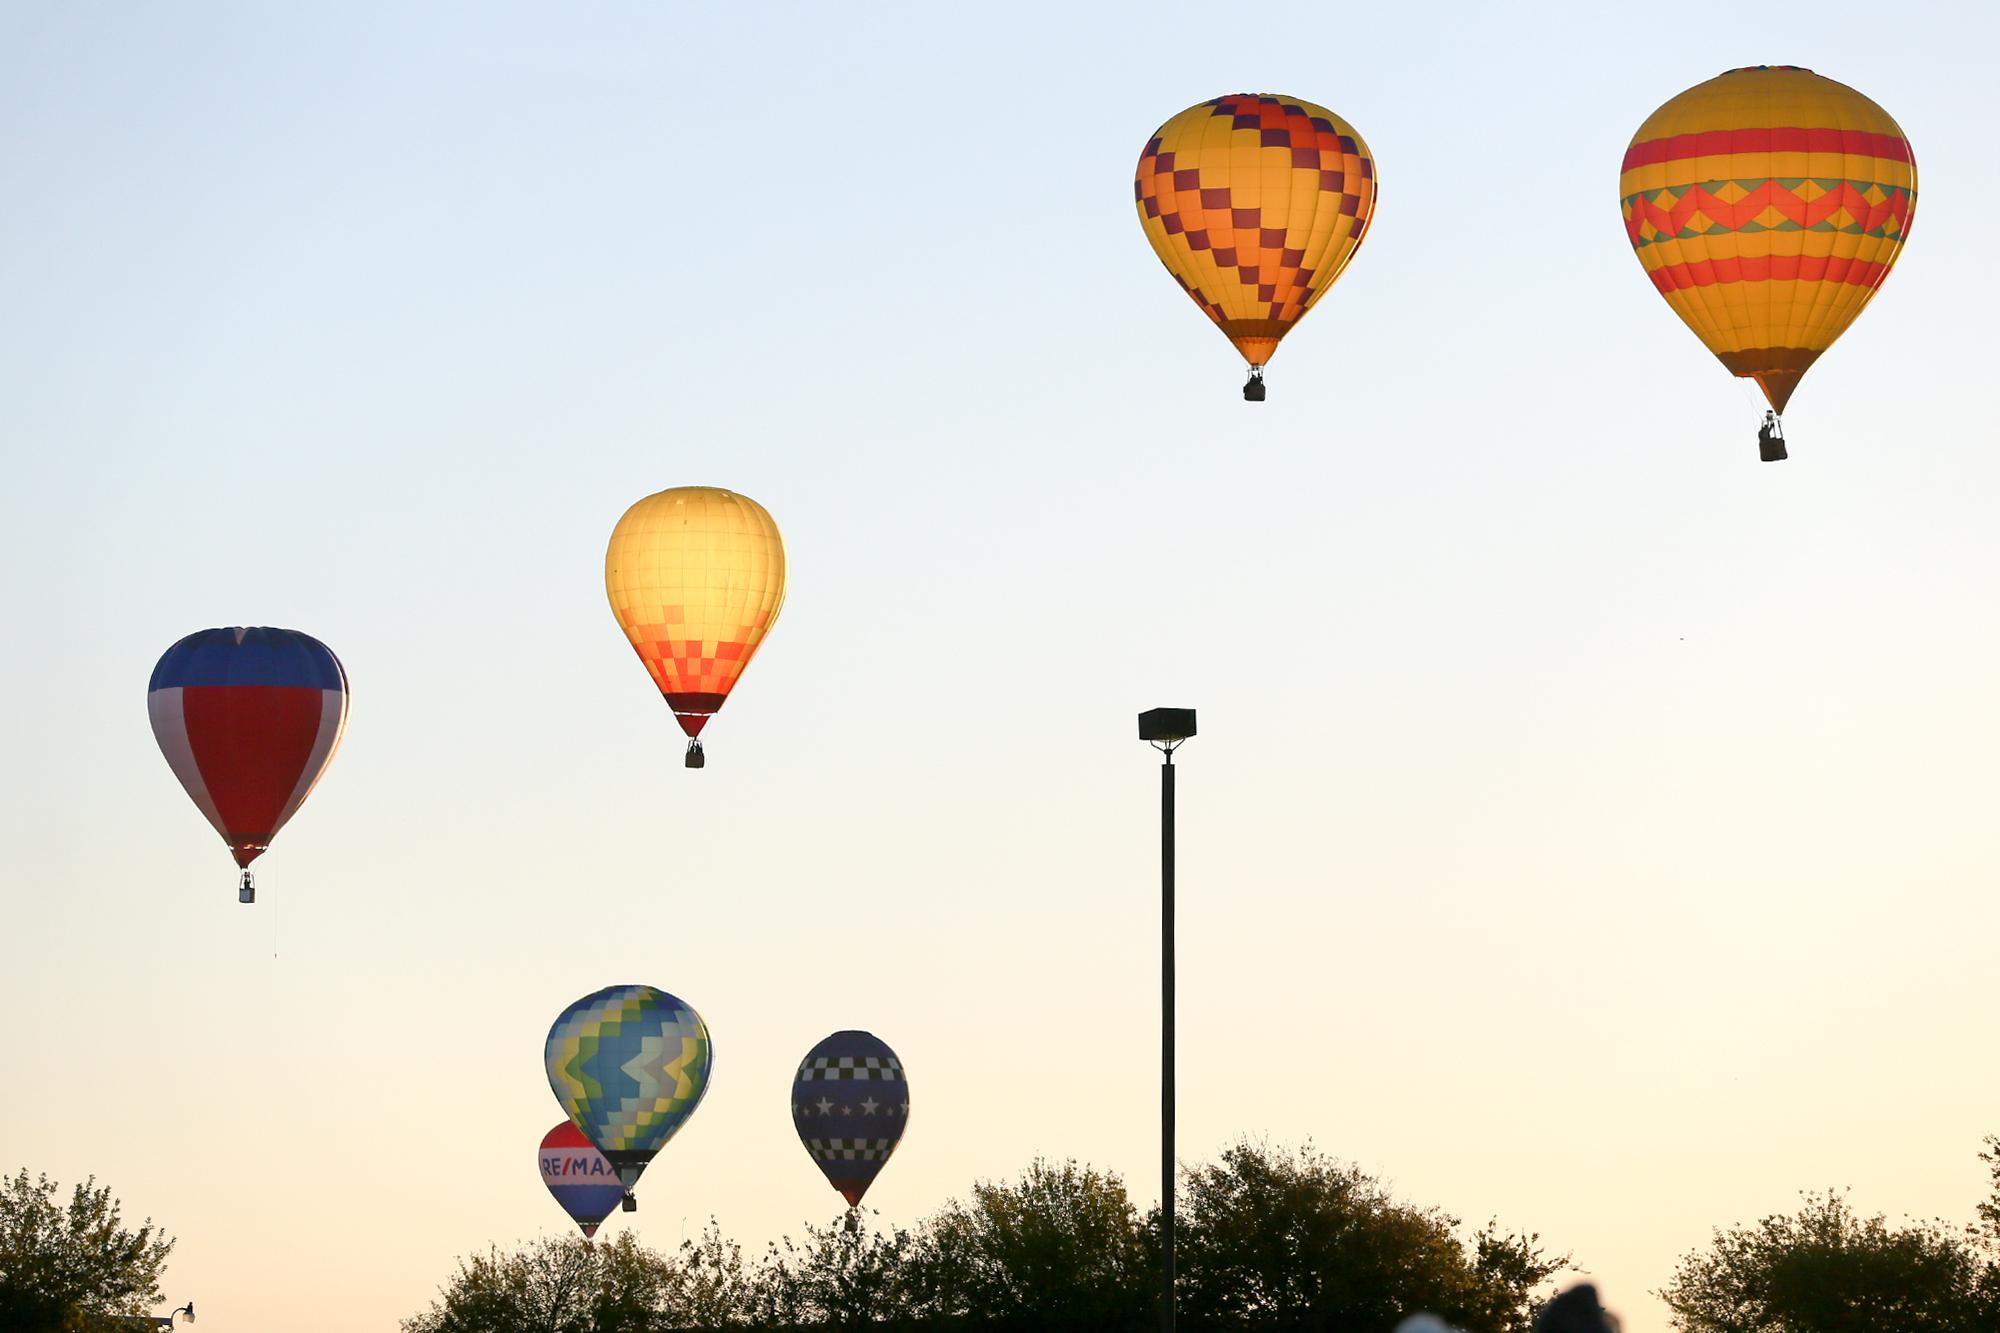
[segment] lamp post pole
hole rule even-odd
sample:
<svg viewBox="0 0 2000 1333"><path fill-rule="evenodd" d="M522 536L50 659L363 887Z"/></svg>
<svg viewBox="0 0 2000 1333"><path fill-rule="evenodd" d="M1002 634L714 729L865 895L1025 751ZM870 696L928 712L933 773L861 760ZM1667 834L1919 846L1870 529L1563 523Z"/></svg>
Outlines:
<svg viewBox="0 0 2000 1333"><path fill-rule="evenodd" d="M1175 1269L1175 1202L1176 1188L1175 1111L1175 787L1174 750L1195 732L1195 710L1160 708L1139 715L1140 737L1162 752L1161 785L1162 1038L1161 1043L1161 1235L1162 1252L1161 1325L1163 1333L1176 1333Z"/></svg>
<svg viewBox="0 0 2000 1333"><path fill-rule="evenodd" d="M1162 985L1161 1186L1162 1196L1162 1333L1176 1333L1175 1272L1175 1208L1176 1182L1175 1123L1175 919L1174 896L1175 856L1175 777L1171 749L1164 749L1161 772Z"/></svg>

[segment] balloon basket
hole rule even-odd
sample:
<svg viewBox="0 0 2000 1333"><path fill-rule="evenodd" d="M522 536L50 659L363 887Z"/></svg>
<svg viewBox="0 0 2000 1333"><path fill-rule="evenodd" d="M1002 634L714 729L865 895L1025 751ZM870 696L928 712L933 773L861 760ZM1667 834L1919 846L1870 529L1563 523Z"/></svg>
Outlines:
<svg viewBox="0 0 2000 1333"><path fill-rule="evenodd" d="M1775 412L1767 412L1758 434L1760 460L1767 463L1787 460L1788 453L1780 419Z"/></svg>
<svg viewBox="0 0 2000 1333"><path fill-rule="evenodd" d="M239 884L239 903L252 905L255 901L255 885L252 873L246 870L242 872Z"/></svg>
<svg viewBox="0 0 2000 1333"><path fill-rule="evenodd" d="M1246 401L1257 402L1265 401L1266 391L1261 367L1252 367L1249 378L1243 389L1243 396Z"/></svg>
<svg viewBox="0 0 2000 1333"><path fill-rule="evenodd" d="M691 769L701 769L705 767L705 754L701 742L696 739L691 739L685 757L685 767Z"/></svg>

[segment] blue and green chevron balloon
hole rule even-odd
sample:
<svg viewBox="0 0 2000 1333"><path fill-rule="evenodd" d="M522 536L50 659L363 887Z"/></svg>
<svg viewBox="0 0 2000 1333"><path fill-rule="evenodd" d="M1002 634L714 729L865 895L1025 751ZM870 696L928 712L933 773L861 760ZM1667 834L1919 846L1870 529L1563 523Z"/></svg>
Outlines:
<svg viewBox="0 0 2000 1333"><path fill-rule="evenodd" d="M617 1171L628 1192L648 1162L692 1114L707 1090L712 1064L712 1048L706 1024L692 1006L663 990L639 984L607 987L569 1005L551 1027L544 1050L549 1085L568 1116Z"/></svg>

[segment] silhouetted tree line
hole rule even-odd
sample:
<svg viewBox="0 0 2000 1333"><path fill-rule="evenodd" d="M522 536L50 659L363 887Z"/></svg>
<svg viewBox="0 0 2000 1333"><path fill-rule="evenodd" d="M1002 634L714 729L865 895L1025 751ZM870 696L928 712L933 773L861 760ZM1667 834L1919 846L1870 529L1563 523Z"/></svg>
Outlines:
<svg viewBox="0 0 2000 1333"><path fill-rule="evenodd" d="M668 1333L749 1328L772 1333L867 1325L873 1333L959 1333L1024 1330L1150 1333L1157 1328L1158 1214L1137 1212L1118 1178L1077 1164L1037 1162L1015 1182L982 1182L910 1231L810 1226L753 1260L711 1226L671 1256L646 1249L628 1234L594 1247L570 1238L467 1258L428 1311L404 1322L404 1333ZM1492 1224L1468 1233L1448 1213L1395 1200L1381 1182L1317 1152L1243 1144L1184 1174L1177 1231L1178 1304L1186 1333L1390 1333L1404 1318L1424 1311L1463 1333L1588 1333L1614 1326L1585 1287L1546 1307L1550 1279L1570 1258L1544 1252L1537 1236L1505 1233ZM1713 1233L1709 1246L1684 1256L1661 1296L1683 1333L2000 1333L2000 1138L1989 1138L1981 1158L1990 1172L1990 1193L1969 1225L1861 1216L1839 1192L1808 1193L1799 1212Z"/></svg>
<svg viewBox="0 0 2000 1333"><path fill-rule="evenodd" d="M1037 1162L1015 1182L983 1182L911 1230L812 1225L751 1261L711 1225L672 1255L649 1250L628 1234L594 1246L570 1237L466 1258L428 1310L402 1323L404 1333L670 1333L728 1329L786 1330L868 1325L872 1333L950 1333L978 1329L1150 1333L1157 1325L1158 1213L1138 1214L1117 1177L1075 1164ZM1466 1333L1596 1333L1605 1324L1594 1291L1576 1288L1535 1317L1550 1279L1570 1258L1544 1253L1536 1236L1502 1232L1492 1223L1468 1233L1448 1213L1395 1200L1382 1183L1309 1147L1291 1152L1245 1143L1184 1174L1177 1236L1181 1324L1194 1333L1389 1333L1403 1317L1423 1311ZM1800 1211L1713 1233L1708 1247L1685 1256L1661 1296L1683 1333L1974 1333L2000 1332L2000 1136L1985 1141L1989 1193L1968 1224L1861 1216L1839 1192L1807 1193ZM87 1180L62 1201L56 1182L22 1172L0 1179L0 1329L10 1333L95 1333L152 1324L172 1240L149 1221L128 1228L109 1189Z"/></svg>
<svg viewBox="0 0 2000 1333"><path fill-rule="evenodd" d="M1159 1217L1136 1210L1119 1178L1076 1163L1037 1162L1012 1183L982 1182L913 1229L877 1230L838 1222L774 1244L756 1261L711 1226L672 1255L649 1250L627 1235L593 1245L571 1237L467 1258L429 1310L403 1323L405 1333L646 1333L731 1329L781 1330L867 1324L883 1333L937 1333L968 1328L1149 1333L1158 1326ZM1409 1312L1430 1311L1469 1333L1527 1333L1544 1286L1569 1258L1544 1254L1536 1236L1505 1233L1492 1224L1468 1234L1444 1211L1396 1201L1382 1183L1309 1147L1294 1151L1243 1143L1184 1175L1177 1225L1178 1304L1187 1333L1245 1330L1388 1330Z"/></svg>

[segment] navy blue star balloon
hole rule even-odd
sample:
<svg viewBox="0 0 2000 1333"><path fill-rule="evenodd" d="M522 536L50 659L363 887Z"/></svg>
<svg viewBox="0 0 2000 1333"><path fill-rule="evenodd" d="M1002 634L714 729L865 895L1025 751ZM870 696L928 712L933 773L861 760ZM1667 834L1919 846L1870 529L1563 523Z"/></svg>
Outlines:
<svg viewBox="0 0 2000 1333"><path fill-rule="evenodd" d="M886 1044L868 1032L848 1030L834 1033L814 1046L801 1063L792 1088L792 1108L796 1130L812 1158L852 1208L857 1206L902 1137L909 1114L908 1087L901 1061Z"/></svg>

